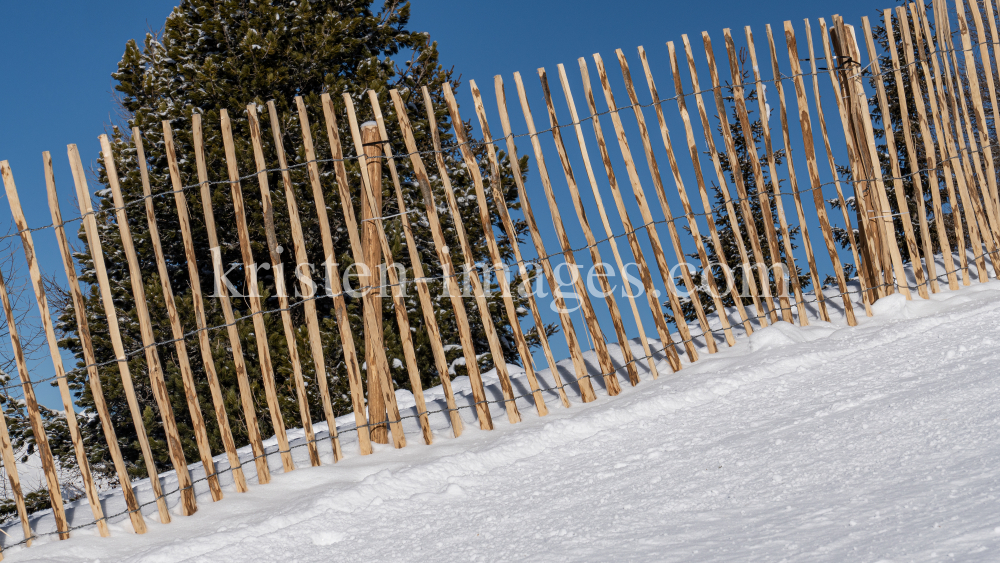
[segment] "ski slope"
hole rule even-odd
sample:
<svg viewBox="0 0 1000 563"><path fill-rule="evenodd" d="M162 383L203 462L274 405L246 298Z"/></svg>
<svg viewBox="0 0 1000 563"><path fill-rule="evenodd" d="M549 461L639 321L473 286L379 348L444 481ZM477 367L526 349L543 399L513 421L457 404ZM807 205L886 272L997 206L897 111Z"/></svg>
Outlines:
<svg viewBox="0 0 1000 563"><path fill-rule="evenodd" d="M341 431L346 459L334 465L323 441L324 466L309 468L304 447L296 450L297 471L280 475L280 461L272 458L273 482L241 494L227 486L225 500L216 503L199 487L199 512L166 525L155 523L155 507L148 507L149 533L132 535L127 519L112 526L113 539L99 538L93 528L77 531L69 542L43 537L32 547L5 550L7 561L504 561L999 561L1000 552L1000 282L992 281L908 302L898 295L878 301L872 319L860 312L859 327L848 328L838 316L832 324L813 322L807 328L778 323L671 374L664 361L657 381L641 369L642 383L610 399L599 385L597 402L564 409L549 395L550 416L539 419L528 401L518 402L524 421L511 426L495 404L496 431L478 431L470 409L464 409L465 434L452 439L443 414L433 415L436 443L423 446L413 420L407 420L409 447L398 451L382 445L374 456L359 457L351 434ZM92 519L85 503L73 512L75 524ZM50 515L32 523L37 531L51 530ZM118 497L107 498L108 513L120 510ZM428 391L430 404L441 405L440 390ZM466 379L454 384L468 404ZM21 539L17 524L6 528L12 539ZM149 500L148 486L139 488L140 500ZM253 464L245 466L252 483Z"/></svg>

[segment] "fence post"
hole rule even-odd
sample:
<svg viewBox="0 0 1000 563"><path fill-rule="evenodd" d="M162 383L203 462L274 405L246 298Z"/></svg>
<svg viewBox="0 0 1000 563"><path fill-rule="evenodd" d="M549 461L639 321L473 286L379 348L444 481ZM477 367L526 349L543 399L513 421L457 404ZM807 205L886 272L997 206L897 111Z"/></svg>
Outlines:
<svg viewBox="0 0 1000 563"><path fill-rule="evenodd" d="M15 454L10 438L5 414L0 413L0 455L2 455L3 466L10 482L17 512L20 520L25 543L27 547L31 546L34 536L30 526L29 516L27 512L16 464ZM3 557L2 549L0 549L0 561Z"/></svg>
<svg viewBox="0 0 1000 563"><path fill-rule="evenodd" d="M67 150L74 181L83 224L100 291L109 333L136 433L151 486L156 500L160 522L169 523L171 518L161 486L155 463L144 425L142 413L138 403L118 322L118 317L104 260L102 246L97 229L96 215L93 209L85 172L76 145L69 144Z"/></svg>

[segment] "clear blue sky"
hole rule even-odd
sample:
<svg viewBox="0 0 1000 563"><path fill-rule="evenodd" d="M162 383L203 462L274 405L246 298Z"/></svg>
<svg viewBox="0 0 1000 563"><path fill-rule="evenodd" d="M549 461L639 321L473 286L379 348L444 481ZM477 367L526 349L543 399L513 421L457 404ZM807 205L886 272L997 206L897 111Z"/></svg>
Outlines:
<svg viewBox="0 0 1000 563"><path fill-rule="evenodd" d="M663 97L673 93L664 43L686 33L696 39L702 30L710 31L723 72L727 72L721 47L722 28L731 27L740 43L744 24L753 27L763 57L764 24L769 23L778 31L784 20L791 20L801 34L802 18L830 17L836 10L849 23L859 24L861 15L876 17L884 2L849 0L835 3L814 1L714 2L511 0L492 2L461 0L437 0L413 3L410 29L426 31L439 43L442 63L455 66L465 82L474 77L486 95L488 108L492 102L492 76L502 73L508 85L508 96L514 96L511 74L519 70L527 83L538 128L548 128L535 69L546 66L553 81L557 63L564 63L570 71L579 109L584 112L575 59L589 56L600 51L612 76L617 72L613 50L623 48L635 72L641 72L634 48L645 45ZM30 226L50 223L42 173L41 152L52 151L64 217L74 217L75 200L65 152L67 143L78 143L85 161L98 155L97 137L111 121L114 111L112 74L129 38L140 42L148 29L159 29L177 0L104 0L100 2L2 2L0 18L5 24L0 39L0 160L10 160ZM35 234L44 269L65 282L52 232L44 231ZM535 168L529 173L538 217L548 224ZM33 360L33 378L45 378L52 373L52 365L44 355ZM466 83L459 92L465 119L474 118ZM555 184L564 185L556 156L546 155ZM46 387L38 391L46 404L58 406L56 390ZM11 225L7 205L0 205L0 230L6 232ZM671 124L674 144L683 146L683 129ZM520 112L512 107L515 129L525 131ZM642 169L641 147L636 136L631 142ZM550 253L557 248L552 232L545 233ZM640 78L636 77L641 97L649 97ZM619 105L624 105L624 90L615 87ZM552 82L557 103L563 98L556 83ZM662 167L668 188L672 187L664 160ZM491 121L495 135L500 132L499 120ZM568 207L563 218L576 225ZM583 177L582 164L576 162L578 179ZM560 105L561 119L566 123L565 105ZM594 227L600 229L595 212L591 211ZM8 341L0 349L9 358ZM676 106L667 105L667 113L676 113ZM522 145L522 155L531 150L529 144ZM652 322L646 322L647 331L653 334ZM828 119L837 115L827 108ZM788 69L785 55L781 67ZM22 303L33 308L33 300Z"/></svg>

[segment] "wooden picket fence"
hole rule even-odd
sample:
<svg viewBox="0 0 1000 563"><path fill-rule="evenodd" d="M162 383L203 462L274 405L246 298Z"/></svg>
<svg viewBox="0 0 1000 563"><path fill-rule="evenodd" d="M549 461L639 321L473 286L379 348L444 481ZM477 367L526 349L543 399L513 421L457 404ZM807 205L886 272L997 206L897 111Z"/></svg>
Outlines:
<svg viewBox="0 0 1000 563"><path fill-rule="evenodd" d="M421 308L420 318L410 319L395 268L385 268L387 280L367 279L371 287L389 286L419 422L421 442L434 440L409 326L424 323L447 402L446 416L455 437L464 431L460 410L471 407L481 430L493 429L496 403L512 424L521 420L517 399L547 416L546 393L570 408L566 389L575 386L583 403L597 400L593 379L600 379L609 396L640 382L640 364L655 378L699 358L779 320L809 324L808 303L827 322L836 300L849 326L878 299L896 292L926 299L946 282L951 291L987 277L1000 255L1000 207L993 150L996 145L998 14L991 0L951 5L935 0L933 6L913 4L882 12L891 48L883 54L866 17L856 29L834 15L831 25L819 18L819 52L809 20L799 36L791 22L784 22L784 47L766 27L768 60L757 52L751 28L744 29L753 81L743 81L736 37L723 31L729 74L719 69L709 34L702 34L706 68L690 38L666 44L674 85L673 97L660 98L644 48L637 52L652 103L640 99L625 53L616 51L627 97L616 100L603 58L579 59L584 104L579 104L565 67L557 66L566 108L557 110L545 69L538 70L549 127L536 125L520 73L512 78L527 134L514 132L503 78L495 77L495 97L503 140L494 139L480 87L469 81L486 162L478 161L453 92L445 83L444 96L458 146L471 179L491 261L502 264L492 220L498 217L513 247L517 279L496 275L530 393L516 396L505 362L495 362L503 400L488 400L476 354L505 358L479 275L469 275L475 308L489 340L489 350L477 349L470 330L468 304L454 272L476 268L436 130L433 103L426 88L420 94L434 134L434 152L419 152L410 122L418 96L406 103L396 90L388 92L393 112L383 113L376 92L343 96L346 111L339 115L329 93L321 98L331 157L315 154L305 101L295 98L313 201L297 202L274 102L266 106L277 161L265 157L257 106L246 109L256 171L238 169L230 115L223 110L219 122L243 262L255 264L244 205L244 183L254 180L259 187L270 259L280 263L274 214L286 214L297 263L307 262L299 204L316 212L325 256L333 257L333 244L326 206L340 203L355 263L374 265L396 261L382 222L400 220ZM159 523L171 522L168 495L178 493L180 513L193 514L199 505L167 391L159 350L174 348L212 501L224 498L218 475L230 471L235 492L250 490L243 468L252 463L259 486L271 480L243 350L256 345L268 408L284 472L295 469L275 381L264 315L280 313L311 466L322 464L307 392L287 296L276 311L265 311L260 297L248 296L255 343L242 342L229 292L219 292L253 459L239 458L211 348L198 265L214 258L195 254L193 223L205 228L211 248L220 246L210 192L200 113L193 114L191 130L203 213L192 218L169 122L162 129L172 185L154 194L145 165L140 167L145 198L125 202L108 136L99 137L123 253L125 254L153 393L161 418L179 491L164 493L158 478L150 479ZM84 296L61 216L51 156L43 154L48 197L94 400L127 511L107 516L87 459L35 249L9 164L1 162L0 170L27 264L92 521L70 521L5 283L0 288L27 413L36 441L59 539L90 525L109 536L108 522L129 519L136 534L147 531L147 514L136 497L102 393L98 365L117 363L148 475L157 474L127 359L141 351L124 348L110 281L85 170L75 144L67 153L115 358L96 357L87 324ZM383 343L379 292L370 290L363 299L363 326L352 326L337 265L330 259L333 308L350 388L359 455L371 454L381 431L397 449L407 445ZM731 322L713 276L703 278L719 316L710 319L700 299L691 299L697 323L676 322L672 333L652 277L659 273L673 319L685 318L673 271L688 292L697 294L696 273L685 264L693 247L702 268L711 271L710 256L726 257L719 230L726 221L734 234L742 265L761 263L766 246L774 268L808 272L816 296L807 299L796 274L790 275L790 290L773 291L766 272L745 267L752 304L737 298ZM576 380L563 382L545 330L536 331L555 386L546 388L537 371L510 291L523 285L536 328L544 324L511 213L503 204L502 166L509 167L541 272L552 295ZM567 289L557 282L553 261L577 265L575 252L586 249L599 273L604 273L600 246L610 247L620 271L632 252L658 337L647 336L633 286L624 284L644 355L636 356L629 344L625 319L604 275L599 276L622 362L617 367L581 275ZM474 398L468 407L456 403L427 275L411 227L411 215L427 222L440 263L429 265L447 285ZM125 211L134 204L144 208L174 340L155 342L141 271ZM302 305L334 461L344 457L327 381L327 364L315 299L304 299ZM197 327L181 326L161 237L180 237L185 248ZM24 539L7 532L4 550L36 539L18 478L18 464L5 419L0 415L0 450L20 519ZM572 205L587 245L571 241L544 156L545 134L551 133ZM207 378L228 464L212 456L194 378ZM739 162L733 132L718 119L735 112L744 138L762 142L765 158L753 147L750 175L729 174L724 162ZM592 230L564 134L575 136L603 231ZM528 136L545 202L525 191L516 138ZM677 106L694 178L683 178L665 115ZM833 146L820 95L822 75L828 75L846 150ZM174 196L180 233L158 233L153 198ZM421 186L424 208L407 210L397 171L408 166ZM531 204L547 207L560 248L547 249ZM826 200L836 200L850 237L848 247L839 249ZM386 168L399 215L382 218L382 182ZM280 170L286 210L273 208L268 173ZM871 92L884 117L897 102L900 118L875 127L868 104ZM761 133L754 135L744 93L757 88ZM655 144L662 141L676 192L668 197ZM584 333L575 327L565 303L567 290L580 298ZM193 372L184 341L197 338L205 373ZM835 281L837 298L820 290L824 250ZM451 214L461 248L445 245L442 208ZM620 155L640 219L631 218L620 169L612 164ZM724 191L724 219L717 221L710 191L714 182ZM632 113L648 170L640 171L633 148ZM360 125L355 106L366 98L376 122ZM586 362L580 340L591 341L600 371L595 374ZM904 179L913 181L918 207L911 212L904 194ZM131 132L139 162L145 162L142 130ZM761 87L772 86L778 117L773 118ZM877 148L885 143L892 176L885 176ZM431 174L444 185L444 208L435 199ZM352 183L344 162L355 158L361 179ZM392 137L404 140L408 154L391 154ZM765 228L759 233L751 207L756 198ZM348 121L351 139L339 139L338 119ZM359 330L367 340L365 359L355 351ZM320 172L327 162L332 166L335 190ZM614 232L609 214L616 211L625 232ZM663 218L655 217L648 190L653 189ZM605 208L604 187L609 187L615 209ZM910 169L901 171L897 156L904 153ZM610 120L613 138L610 147L603 127ZM962 45L953 46L952 17ZM778 64L786 55L791 63L786 75ZM683 91L684 76L689 75L694 91ZM361 199L361 218L356 217L352 201ZM362 360L370 367L368 382L363 381ZM906 242L907 266L897 240ZM824 243L812 244L817 226ZM935 241L945 270L935 262ZM751 177L759 192L747 192Z"/></svg>

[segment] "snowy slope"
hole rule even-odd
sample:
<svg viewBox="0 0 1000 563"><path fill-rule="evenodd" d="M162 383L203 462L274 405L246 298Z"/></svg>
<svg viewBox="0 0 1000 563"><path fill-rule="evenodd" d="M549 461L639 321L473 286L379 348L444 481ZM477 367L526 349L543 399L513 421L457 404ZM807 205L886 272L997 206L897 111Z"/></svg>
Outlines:
<svg viewBox="0 0 1000 563"><path fill-rule="evenodd" d="M76 532L70 542L43 537L32 548L6 550L7 561L330 561L484 560L595 561L849 561L1000 560L1000 302L1000 283L995 281L908 302L897 296L879 301L873 318L859 317L860 327L815 322L804 328L780 323L671 375L664 362L660 380L649 379L611 399L599 388L597 402L564 409L550 399L551 415L539 419L527 401L518 404L525 422L511 426L495 408L496 431L477 431L470 411L463 411L467 432L459 439L451 438L443 415L432 416L437 443L424 447L413 423L407 427L410 446L397 452L383 446L374 456L360 457L349 434L341 433L347 458L338 464L308 469L303 447L296 451L300 469L241 495L229 488L222 503L200 494L199 513L164 525L152 523L146 536L130 535L127 522L112 526L113 539L99 538L91 528ZM91 519L86 505L77 508L78 523ZM52 525L44 517L33 525L43 532ZM12 538L21 539L18 527L8 527ZM109 513L120 501L109 498Z"/></svg>

